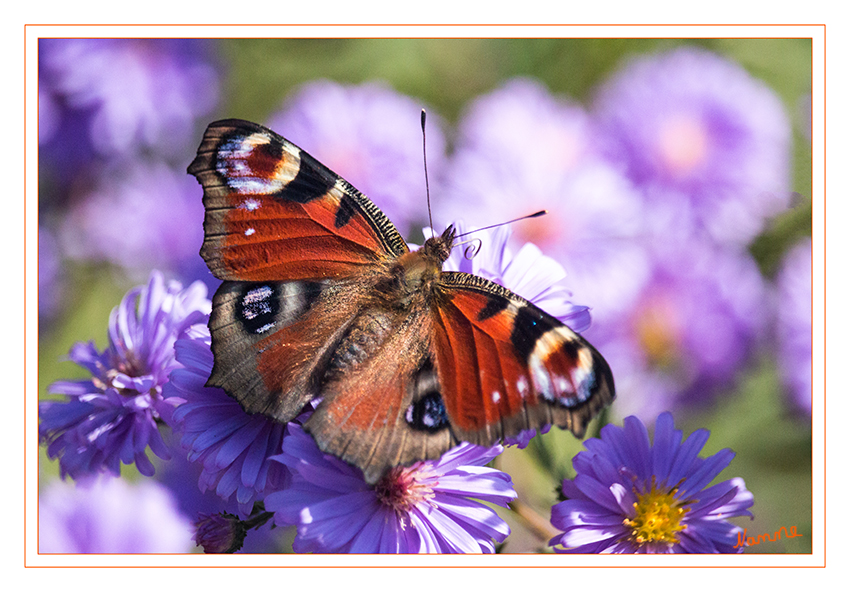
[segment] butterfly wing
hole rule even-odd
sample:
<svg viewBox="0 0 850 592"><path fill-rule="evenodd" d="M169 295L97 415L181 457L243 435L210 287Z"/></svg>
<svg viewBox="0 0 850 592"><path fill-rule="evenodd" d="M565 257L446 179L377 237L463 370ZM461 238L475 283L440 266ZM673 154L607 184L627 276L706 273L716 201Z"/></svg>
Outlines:
<svg viewBox="0 0 850 592"><path fill-rule="evenodd" d="M480 277L462 273L443 273L433 296L422 295L408 310L396 314L376 309L368 323L386 327L388 335L376 335L381 345L322 386L324 400L305 425L322 449L362 468L367 481L373 483L389 468L439 456L461 440L485 446L529 428L557 425L582 436L591 418L614 398L613 378L606 362L590 344L555 318L501 286ZM366 323L367 314L357 323Z"/></svg>
<svg viewBox="0 0 850 592"><path fill-rule="evenodd" d="M486 445L529 428L539 428L550 423L570 430L578 437L582 437L589 422L603 406L611 403L615 397L613 377L606 361L589 343L558 320L512 292L484 278L459 272L447 272L442 275L434 308L434 349L442 399L454 436L461 440Z"/></svg>
<svg viewBox="0 0 850 592"><path fill-rule="evenodd" d="M210 324L215 365L206 385L222 388L239 402L248 413L260 413L282 422L290 421L301 412L303 406L319 395L320 381L330 357L357 314L353 304L372 287L364 282L348 280L323 280L318 281L260 282L224 282L214 296Z"/></svg>
<svg viewBox="0 0 850 592"><path fill-rule="evenodd" d="M365 311L350 328L330 364L321 388L323 400L304 426L315 439L321 449L361 468L367 482L374 483L390 468L420 460L437 458L458 442L449 428L446 418L430 407L429 402L439 402L439 387L431 349L432 319L424 304L423 299L409 309L401 311L378 307Z"/></svg>
<svg viewBox="0 0 850 592"><path fill-rule="evenodd" d="M261 281L313 280L351 276L367 266L395 257L410 250L396 228L370 200L307 153L269 129L251 122L231 119L212 123L207 128L195 159L187 170L204 186L205 236L201 254L216 277L226 280Z"/></svg>
<svg viewBox="0 0 850 592"><path fill-rule="evenodd" d="M214 297L210 325L215 365L207 385L220 387L240 402L247 412L259 412L283 422L291 420L316 393L318 376L324 360L358 312L359 304L390 261L410 250L393 225L369 199L310 155L267 128L250 122L232 119L210 123L188 172L196 176L203 188L205 239L200 253L215 276L224 280Z"/></svg>

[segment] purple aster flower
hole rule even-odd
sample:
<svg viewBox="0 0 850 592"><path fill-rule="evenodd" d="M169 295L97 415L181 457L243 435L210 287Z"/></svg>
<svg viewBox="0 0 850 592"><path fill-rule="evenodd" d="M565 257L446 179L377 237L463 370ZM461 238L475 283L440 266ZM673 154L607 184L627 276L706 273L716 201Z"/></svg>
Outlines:
<svg viewBox="0 0 850 592"><path fill-rule="evenodd" d="M664 412L657 418L654 439L651 445L645 425L634 416L625 418L623 427L608 425L601 430L601 439L591 438L583 443L587 449L574 457L575 479L563 481L563 494L566 499L552 507L552 524L564 532L550 540L556 551L575 553L727 553L742 552L742 547L736 547L738 534L742 529L726 521L733 516L752 516L748 509L753 505L753 495L746 489L743 479L735 478L707 487L731 461L735 452L725 449L707 458L697 457L710 435L707 430L697 430L682 442L682 431L675 430L672 415Z"/></svg>
<svg viewBox="0 0 850 592"><path fill-rule="evenodd" d="M494 542L502 542L510 532L506 523L490 508L482 504L479 500L505 507L516 497L509 475L483 466L501 452L501 446L486 448L464 443L446 452L439 461L420 461L409 467L395 467L374 486L367 485L360 470L333 456L322 453L313 440L299 425L290 422L282 454L273 458L286 465L294 476L290 488L267 495L265 508L274 513L277 525L297 525L297 532L293 547L296 552L407 553L491 553L495 551Z"/></svg>
<svg viewBox="0 0 850 592"><path fill-rule="evenodd" d="M194 181L184 173L179 173L162 163L137 161L128 168L124 165L104 169L98 184L92 191L70 207L61 230L62 245L70 257L112 262L130 271L160 268L175 271L187 260L195 260L203 238L204 209Z"/></svg>
<svg viewBox="0 0 850 592"><path fill-rule="evenodd" d="M666 234L704 229L719 240L745 244L763 229L764 220L788 206L790 199L790 124L781 101L766 85L752 77L738 65L710 52L685 46L668 53L635 59L601 88L596 104L595 115L608 145L609 157L624 164L630 178L642 188L649 203L662 206L666 212L675 207L676 225L668 225L668 218L650 214L647 219L654 229Z"/></svg>
<svg viewBox="0 0 850 592"><path fill-rule="evenodd" d="M404 234L427 216L420 121L422 102L400 94L378 83L369 83L358 86L345 86L329 81L317 81L306 85L289 100L282 111L270 118L268 126L310 153L369 197ZM428 168L432 179L438 177L444 160L444 140L437 117L429 110L427 133Z"/></svg>
<svg viewBox="0 0 850 592"><path fill-rule="evenodd" d="M595 322L586 335L600 350L617 373L618 389L630 396L618 398L615 407L621 415L636 414L646 420L678 405L706 403L732 385L737 375L753 358L767 325L766 289L763 278L751 256L747 252L719 248L699 240L693 240L679 247L675 242L658 246L651 276L632 309L619 316Z"/></svg>
<svg viewBox="0 0 850 592"><path fill-rule="evenodd" d="M248 415L237 401L220 389L204 386L213 368L214 359L210 346L210 336L207 327L198 326L177 340L175 347L177 363L181 365L175 370L164 390L164 396L185 401L174 410L172 425L175 431L181 435L181 444L188 452L188 459L204 466L198 482L201 491L214 490L221 498L228 499L235 493L239 516L245 519L251 512L254 502L262 499L266 492L285 488L289 480L289 473L282 464L270 461L270 457L280 452L285 426L260 414Z"/></svg>
<svg viewBox="0 0 850 592"><path fill-rule="evenodd" d="M435 194L435 212L470 221L478 227L505 221L544 209L549 212L546 216L516 223L514 227L516 246L528 241L533 242L564 266L577 300L591 304L598 315L623 310L634 300L648 273L647 255L638 240L644 231L640 196L625 177L602 157L595 145L596 130L593 123L581 107L552 95L538 83L518 78L476 100L461 118L458 142L444 181L445 192Z"/></svg>
<svg viewBox="0 0 850 592"><path fill-rule="evenodd" d="M178 511L175 501L166 489L154 481L147 481L131 484L121 479L103 477L74 485L58 481L52 483L39 494L39 553L189 553L193 548L191 521Z"/></svg>
<svg viewBox="0 0 850 592"><path fill-rule="evenodd" d="M68 119L80 118L85 121L89 141L96 152L104 155L137 153L149 149L170 156L178 155L195 141L193 134L197 118L210 112L218 100L218 77L209 58L209 42L195 40L164 39L41 39L39 45L39 59L41 78L53 94L68 110L62 115ZM68 149L86 139L66 137ZM54 135L53 140L64 134L60 128ZM79 127L68 121L68 130ZM59 150L58 156L67 150Z"/></svg>
<svg viewBox="0 0 850 592"><path fill-rule="evenodd" d="M812 405L812 247L811 238L797 245L786 255L777 279L777 337L779 345L780 370L784 382L789 390L794 407L805 414L811 415Z"/></svg>
<svg viewBox="0 0 850 592"><path fill-rule="evenodd" d="M68 358L92 373L90 380L60 381L50 385L50 393L65 395L65 400L43 401L39 406L39 437L47 446L49 458L59 458L61 474L77 479L104 470L120 475L120 463L129 464L134 462L141 473L150 476L155 470L145 452L148 447L160 458L167 459L170 455L158 431L158 422L168 421L176 401L163 397L162 386L177 365L174 354L176 336L193 324L202 321L211 308L204 285L196 283L184 289L176 282L165 283L160 272L153 272L148 285L131 289L110 315L107 349L100 353L93 342L75 344Z"/></svg>

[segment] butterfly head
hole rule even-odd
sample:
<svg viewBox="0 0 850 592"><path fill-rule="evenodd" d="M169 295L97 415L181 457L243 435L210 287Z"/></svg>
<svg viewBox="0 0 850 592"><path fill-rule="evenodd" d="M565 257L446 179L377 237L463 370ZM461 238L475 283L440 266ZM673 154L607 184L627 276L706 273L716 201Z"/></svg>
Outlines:
<svg viewBox="0 0 850 592"><path fill-rule="evenodd" d="M453 225L449 225L441 235L432 237L426 240L422 248L422 252L425 258L437 262L440 268L449 255L455 239L456 231Z"/></svg>

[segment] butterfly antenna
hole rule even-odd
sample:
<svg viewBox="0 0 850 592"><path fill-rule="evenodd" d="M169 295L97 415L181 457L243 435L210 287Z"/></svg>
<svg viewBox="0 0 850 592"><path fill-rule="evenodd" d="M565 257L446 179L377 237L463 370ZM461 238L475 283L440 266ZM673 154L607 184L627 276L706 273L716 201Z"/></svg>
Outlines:
<svg viewBox="0 0 850 592"><path fill-rule="evenodd" d="M483 241L479 238L473 238L467 240L454 243L453 248L464 245L466 245L464 249L464 257L469 260L472 260L480 251L483 245Z"/></svg>
<svg viewBox="0 0 850 592"><path fill-rule="evenodd" d="M468 231L454 237L458 238L477 232L490 229L509 224L528 219L539 217L548 214L547 210L540 210L540 211L504 222L499 223L484 227Z"/></svg>
<svg viewBox="0 0 850 592"><path fill-rule="evenodd" d="M432 219L430 200L430 192L427 166L426 145L426 112L424 107L421 112L421 124L423 144L423 157L425 178L427 206L429 219L429 225L434 233L434 227Z"/></svg>

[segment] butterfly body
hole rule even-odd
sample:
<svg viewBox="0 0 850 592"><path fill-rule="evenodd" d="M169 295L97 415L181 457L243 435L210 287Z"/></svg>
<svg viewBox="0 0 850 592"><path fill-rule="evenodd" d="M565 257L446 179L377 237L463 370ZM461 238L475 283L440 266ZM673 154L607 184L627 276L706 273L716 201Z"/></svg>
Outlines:
<svg viewBox="0 0 850 592"><path fill-rule="evenodd" d="M215 365L207 385L223 388L250 413L261 413L280 422L292 421L311 400L322 399L304 426L323 450L360 467L371 484L392 467L439 456L460 440L486 445L526 429L555 424L582 435L590 418L614 398L613 380L606 362L591 345L554 318L502 286L478 276L442 270L456 239L453 227L429 239L419 250L411 251L392 224L371 201L308 154L265 127L236 119L210 124L190 170L204 187L205 239L201 253L214 275L224 281L214 297L210 325Z"/></svg>

